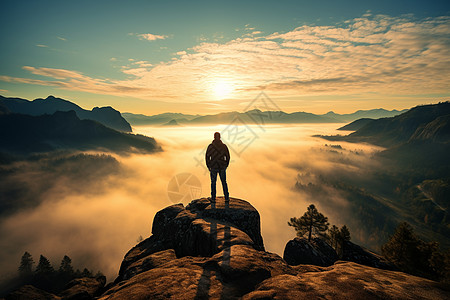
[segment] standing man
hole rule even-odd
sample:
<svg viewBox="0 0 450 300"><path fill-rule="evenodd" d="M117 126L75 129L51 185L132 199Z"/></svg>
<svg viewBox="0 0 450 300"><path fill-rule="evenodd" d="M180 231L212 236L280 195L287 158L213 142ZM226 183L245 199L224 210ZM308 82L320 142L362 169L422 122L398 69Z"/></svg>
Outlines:
<svg viewBox="0 0 450 300"><path fill-rule="evenodd" d="M228 147L221 141L220 132L214 132L214 139L207 149L205 158L207 166L210 172L211 184L211 202L215 203L216 195L216 188L217 174L219 174L222 183L225 200L227 202L229 202L229 195L228 188L226 180L226 170L229 164L230 158Z"/></svg>

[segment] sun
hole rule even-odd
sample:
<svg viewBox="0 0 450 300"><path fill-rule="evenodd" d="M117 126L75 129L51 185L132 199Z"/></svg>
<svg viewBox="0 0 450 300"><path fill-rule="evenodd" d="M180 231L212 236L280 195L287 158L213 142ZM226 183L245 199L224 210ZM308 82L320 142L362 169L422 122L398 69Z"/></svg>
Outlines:
<svg viewBox="0 0 450 300"><path fill-rule="evenodd" d="M234 90L234 88L232 84L226 81L218 81L212 84L212 90L213 94L216 99L221 100L228 97Z"/></svg>

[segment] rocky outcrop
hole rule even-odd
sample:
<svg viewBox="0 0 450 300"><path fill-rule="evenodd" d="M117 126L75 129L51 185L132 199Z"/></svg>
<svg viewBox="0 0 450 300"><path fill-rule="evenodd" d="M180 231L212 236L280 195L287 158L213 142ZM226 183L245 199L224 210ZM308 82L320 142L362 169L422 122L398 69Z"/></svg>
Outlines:
<svg viewBox="0 0 450 300"><path fill-rule="evenodd" d="M152 236L143 241L128 252L123 261L116 282L130 278L140 271L150 269L161 260L170 260L176 257L193 256L209 257L221 251L234 245L248 245L257 250L264 250L263 242L260 231L260 219L258 211L246 201L234 198L226 204L223 198L218 198L216 203L212 205L208 199L203 198L193 201L185 207L181 204L172 205L160 211L155 215L152 228ZM160 253L161 257L148 257L152 254L161 251L166 252Z"/></svg>
<svg viewBox="0 0 450 300"><path fill-rule="evenodd" d="M305 238L296 237L292 240L288 242L285 248L284 252L283 257L286 262L291 265L308 264L320 266L329 266L339 259L334 249L319 238L313 238L310 242Z"/></svg>
<svg viewBox="0 0 450 300"><path fill-rule="evenodd" d="M405 300L428 299L449 299L450 295L448 291L444 289L440 283L406 274L401 272L382 270L361 265L351 262L338 261L332 266L326 268L322 267L315 267L321 269L313 269L310 271L300 272L296 275L287 274L275 276L264 281L252 292L242 297L243 300L258 299L331 299L335 300L356 299L401 299Z"/></svg>
<svg viewBox="0 0 450 300"><path fill-rule="evenodd" d="M60 300L61 298L37 288L31 285L24 285L17 290L9 294L5 297L5 300L23 300L27 299L40 300Z"/></svg>
<svg viewBox="0 0 450 300"><path fill-rule="evenodd" d="M310 242L305 238L297 237L287 243L284 252L283 257L288 264L294 266L302 264L308 264L320 266L330 266L340 259L339 258L335 250L324 241L318 238L313 238ZM395 270L395 268L381 256L349 241L345 241L343 247L342 256L340 260L353 262L372 267L390 270Z"/></svg>
<svg viewBox="0 0 450 300"><path fill-rule="evenodd" d="M94 297L99 296L103 290L106 283L106 276L101 276L96 278L87 278L89 277L79 278L75 279L70 282L69 283L66 288L61 294L63 300L87 300L94 299Z"/></svg>
<svg viewBox="0 0 450 300"><path fill-rule="evenodd" d="M337 257L332 257L333 249L320 239L315 239L307 244L301 238L289 242L293 245L301 245L304 249L303 253L317 253L317 261L329 267L301 264L293 267L276 254L265 252L260 232L259 214L247 201L231 198L228 205L219 197L215 205L204 198L195 200L185 207L181 204L172 205L158 212L153 221L152 236L137 245L127 253L122 263L117 279L99 299L103 300L136 299L350 299L445 299L449 294L436 282L403 273L377 269L351 262L336 261ZM350 247L352 255L364 261L360 248Z"/></svg>
<svg viewBox="0 0 450 300"><path fill-rule="evenodd" d="M347 261L353 262L364 265L377 268L389 270L396 270L396 268L383 257L371 251L349 241L344 241L342 260Z"/></svg>

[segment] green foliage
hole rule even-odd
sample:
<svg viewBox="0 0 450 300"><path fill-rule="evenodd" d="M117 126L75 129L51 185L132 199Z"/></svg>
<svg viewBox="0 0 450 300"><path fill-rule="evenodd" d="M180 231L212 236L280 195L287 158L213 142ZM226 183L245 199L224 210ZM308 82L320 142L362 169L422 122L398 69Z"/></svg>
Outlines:
<svg viewBox="0 0 450 300"><path fill-rule="evenodd" d="M329 224L328 222L328 218L318 211L312 203L307 209L307 210L303 216L299 218L294 217L289 220L288 225L293 226L297 233L297 236L304 236L307 232L308 236L308 241L310 241L313 233L319 236L323 236L328 229Z"/></svg>
<svg viewBox="0 0 450 300"><path fill-rule="evenodd" d="M25 252L22 257L21 260L20 265L18 269L21 276L28 276L32 274L34 261L30 253L26 252Z"/></svg>
<svg viewBox="0 0 450 300"><path fill-rule="evenodd" d="M450 255L448 250L446 253L439 252L439 244L436 242L425 242L418 238L413 229L408 223L404 222L399 224L395 232L387 243L382 246L382 254L402 271L415 275L425 277L435 280L449 281L450 267Z"/></svg>

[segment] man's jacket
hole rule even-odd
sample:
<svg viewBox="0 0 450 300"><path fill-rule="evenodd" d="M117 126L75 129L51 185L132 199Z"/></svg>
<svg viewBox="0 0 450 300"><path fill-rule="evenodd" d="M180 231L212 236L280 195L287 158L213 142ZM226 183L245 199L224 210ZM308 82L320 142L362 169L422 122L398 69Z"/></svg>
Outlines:
<svg viewBox="0 0 450 300"><path fill-rule="evenodd" d="M228 148L221 140L213 140L211 144L208 146L205 157L206 163L208 169L213 169L224 170L229 166L230 156Z"/></svg>

